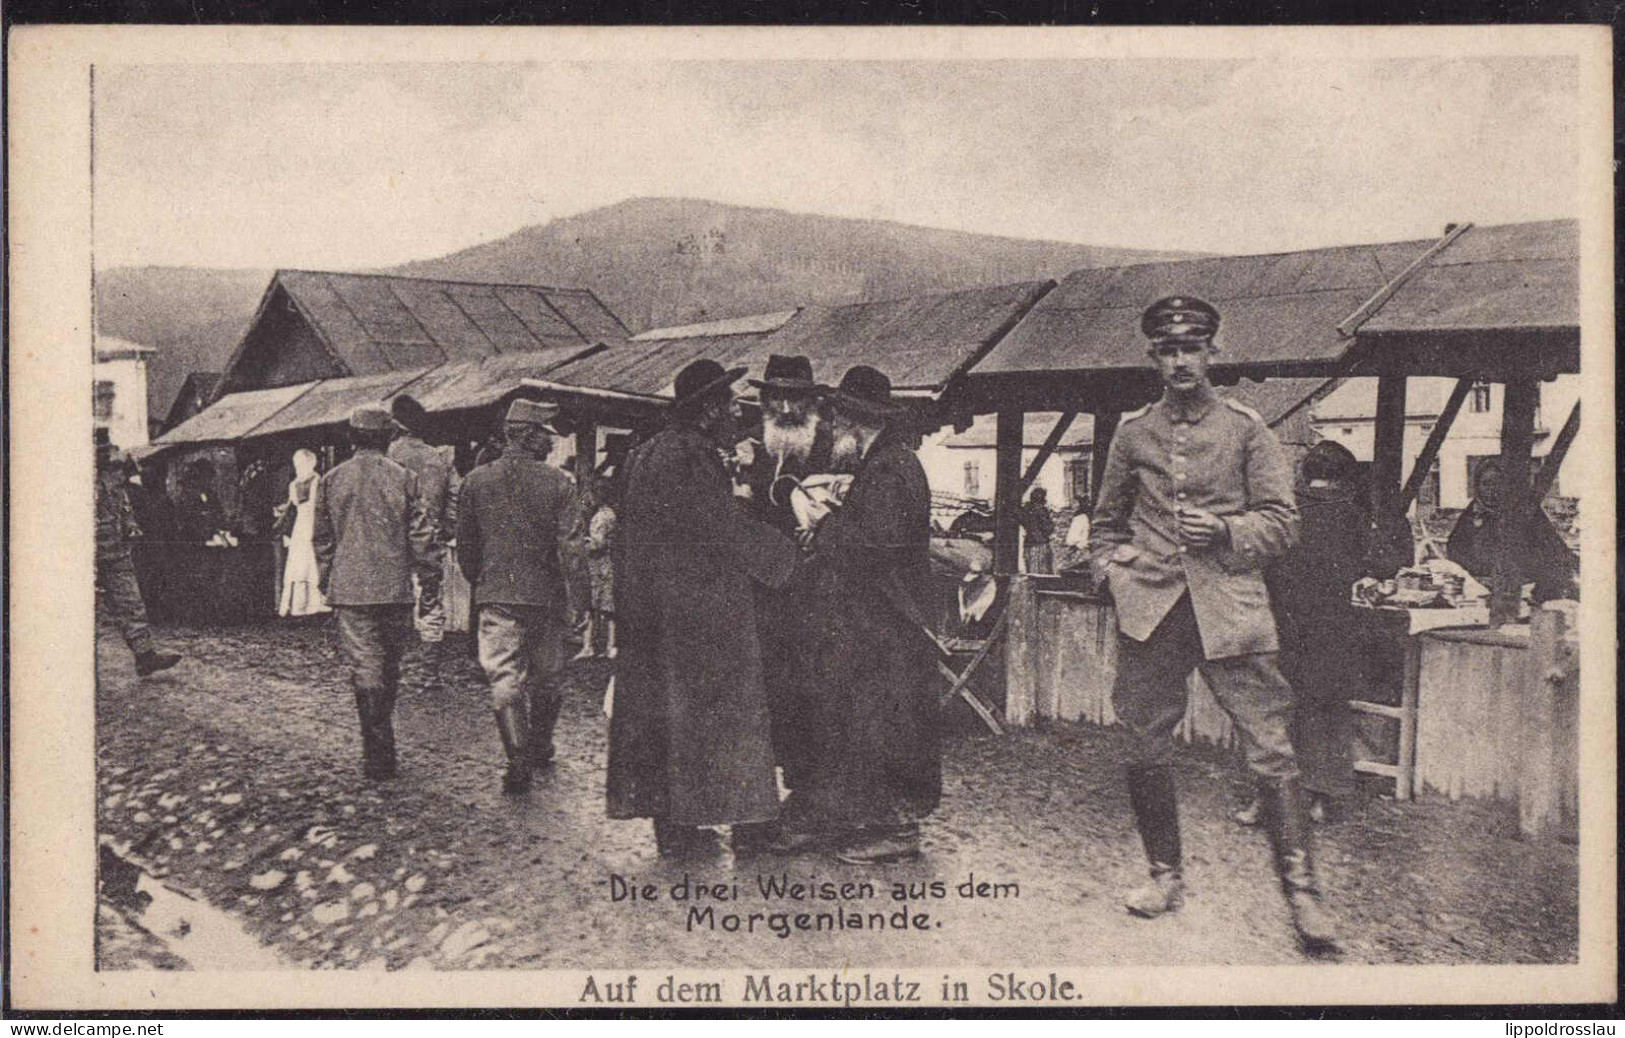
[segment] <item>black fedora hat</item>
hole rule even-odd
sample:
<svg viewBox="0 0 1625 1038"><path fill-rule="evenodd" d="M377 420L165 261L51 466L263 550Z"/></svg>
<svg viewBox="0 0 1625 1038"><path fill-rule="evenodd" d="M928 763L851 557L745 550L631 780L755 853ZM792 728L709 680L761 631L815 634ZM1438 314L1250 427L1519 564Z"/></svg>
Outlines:
<svg viewBox="0 0 1625 1038"><path fill-rule="evenodd" d="M752 387L786 393L814 393L821 388L813 378L813 369L809 358L802 356L769 355L762 380L748 380Z"/></svg>
<svg viewBox="0 0 1625 1038"><path fill-rule="evenodd" d="M743 366L725 370L717 361L707 358L701 358L690 363L679 372L675 380L673 410L686 411L710 399L737 381L748 370Z"/></svg>
<svg viewBox="0 0 1625 1038"><path fill-rule="evenodd" d="M421 403L410 395L402 394L395 397L390 403L390 414L395 422L410 433L420 436L424 435L430 421L428 413Z"/></svg>
<svg viewBox="0 0 1625 1038"><path fill-rule="evenodd" d="M880 418L896 417L907 410L906 405L893 400L890 379L883 373L867 364L851 367L844 375L839 385L829 392L829 397L836 407L862 415Z"/></svg>

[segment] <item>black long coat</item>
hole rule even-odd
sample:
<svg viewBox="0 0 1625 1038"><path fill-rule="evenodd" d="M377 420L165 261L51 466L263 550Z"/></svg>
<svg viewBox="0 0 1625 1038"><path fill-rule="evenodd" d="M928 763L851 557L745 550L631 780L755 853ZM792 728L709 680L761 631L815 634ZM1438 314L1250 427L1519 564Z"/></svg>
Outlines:
<svg viewBox="0 0 1625 1038"><path fill-rule="evenodd" d="M889 598L886 589L914 603L917 616L930 617L929 488L921 463L904 443L884 433L867 454L842 506L820 524L814 543L813 604L817 644L816 680L821 717L819 809L833 824L896 824L919 819L936 807L942 794L935 651L916 624Z"/></svg>
<svg viewBox="0 0 1625 1038"><path fill-rule="evenodd" d="M1362 577L1388 578L1411 561L1413 550L1411 530L1404 514L1393 514L1376 524L1354 488L1334 485L1325 487L1299 486L1297 496L1301 532L1299 542L1273 563L1266 576L1280 639L1280 664L1296 695L1307 700L1332 700L1369 697L1370 661L1381 633L1373 626L1370 612L1351 605L1351 586Z"/></svg>
<svg viewBox="0 0 1625 1038"><path fill-rule="evenodd" d="M781 533L747 515L711 442L695 428L675 424L638 447L627 457L617 540L612 548L619 642L606 786L608 816L615 818L661 816L678 825L708 825L769 820L777 815L778 805L752 583L780 586L790 578L799 558L795 544Z"/></svg>

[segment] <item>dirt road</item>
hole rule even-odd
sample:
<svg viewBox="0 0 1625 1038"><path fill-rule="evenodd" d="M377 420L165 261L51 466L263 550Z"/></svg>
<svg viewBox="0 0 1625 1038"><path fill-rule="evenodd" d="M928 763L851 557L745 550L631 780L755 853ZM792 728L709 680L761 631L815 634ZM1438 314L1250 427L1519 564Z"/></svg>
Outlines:
<svg viewBox="0 0 1625 1038"><path fill-rule="evenodd" d="M612 822L603 816L605 662L575 663L559 735L560 763L523 799L499 794L501 750L477 669L461 655L436 665L409 658L396 722L403 769L394 783L363 783L354 708L330 630L320 625L159 630L188 659L171 672L138 682L122 644L104 634L99 645L98 742L99 829L103 841L175 887L209 900L289 965L307 968L607 968L676 961L692 967L852 965L1203 965L1301 963L1261 834L1239 829L1226 818L1249 784L1237 761L1209 747L1181 751L1179 770L1191 899L1178 916L1147 922L1126 915L1117 896L1144 868L1119 772L1126 741L1119 733L1076 724L994 735L957 733L945 743L945 804L926 826L928 856L920 864L862 869L819 858L726 860L683 868L658 861L647 822ZM1401 805L1373 796L1321 831L1320 854L1328 898L1345 931L1341 961L1365 963L1546 963L1574 961L1577 928L1575 847L1517 840L1514 814L1498 805L1428 799ZM139 914L104 912L103 968L177 964L123 922ZM834 899L773 897L764 885L833 882Z"/></svg>

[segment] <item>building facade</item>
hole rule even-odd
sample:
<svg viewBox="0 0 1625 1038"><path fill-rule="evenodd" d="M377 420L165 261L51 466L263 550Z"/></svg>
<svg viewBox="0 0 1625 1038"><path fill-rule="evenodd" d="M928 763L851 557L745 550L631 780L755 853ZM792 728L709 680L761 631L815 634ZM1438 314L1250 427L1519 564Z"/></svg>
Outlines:
<svg viewBox="0 0 1625 1038"><path fill-rule="evenodd" d="M157 352L155 348L107 336L99 336L96 341L93 374L92 412L95 428L106 429L111 443L123 449L146 445L149 441L148 392L147 370L149 359Z"/></svg>

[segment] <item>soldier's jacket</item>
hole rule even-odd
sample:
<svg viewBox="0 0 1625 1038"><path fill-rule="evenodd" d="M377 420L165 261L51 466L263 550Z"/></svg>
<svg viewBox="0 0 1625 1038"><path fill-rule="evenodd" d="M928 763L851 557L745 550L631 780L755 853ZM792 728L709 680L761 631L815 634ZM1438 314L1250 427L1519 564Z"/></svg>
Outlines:
<svg viewBox="0 0 1625 1038"><path fill-rule="evenodd" d="M449 449L437 448L408 433L397 438L388 446L387 457L410 470L417 476L419 488L438 538L444 543L454 537L456 526L457 477Z"/></svg>
<svg viewBox="0 0 1625 1038"><path fill-rule="evenodd" d="M323 594L335 607L414 603L413 575L426 587L439 589L442 552L436 541L436 531L413 473L375 450L359 450L353 457L335 468L317 483L313 524L313 542Z"/></svg>
<svg viewBox="0 0 1625 1038"><path fill-rule="evenodd" d="M565 596L561 551L572 530L578 510L575 489L567 475L543 460L514 449L495 461L472 471L463 483L459 498L456 554L461 568L474 589L473 602L538 606L558 606L562 612Z"/></svg>
<svg viewBox="0 0 1625 1038"><path fill-rule="evenodd" d="M98 472L96 488L96 546L99 555L116 554L125 549L128 540L140 533L135 521L123 474L116 471Z"/></svg>
<svg viewBox="0 0 1625 1038"><path fill-rule="evenodd" d="M1115 601L1121 633L1137 642L1147 639L1183 593L1189 591L1207 659L1277 650L1277 634L1263 577L1263 565L1296 543L1298 527L1290 462L1274 435L1254 410L1210 391L1185 411L1166 398L1123 417L1111 444L1095 510L1091 546L1097 572L1104 573ZM1177 513L1181 506L1211 511L1225 520L1229 540L1201 550L1182 543Z"/></svg>

